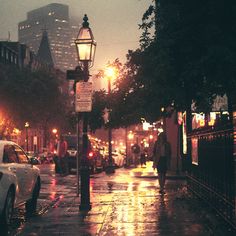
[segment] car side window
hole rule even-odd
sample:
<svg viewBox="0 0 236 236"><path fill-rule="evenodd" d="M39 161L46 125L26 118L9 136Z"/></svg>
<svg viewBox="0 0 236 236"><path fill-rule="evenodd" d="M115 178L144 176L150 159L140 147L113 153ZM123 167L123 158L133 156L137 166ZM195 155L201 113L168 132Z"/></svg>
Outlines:
<svg viewBox="0 0 236 236"><path fill-rule="evenodd" d="M3 162L6 163L17 163L19 162L16 154L14 150L14 147L11 145L5 145L4 147L3 158Z"/></svg>
<svg viewBox="0 0 236 236"><path fill-rule="evenodd" d="M24 152L20 147L15 145L14 148L19 160L19 163L24 164L28 164L29 162L28 158Z"/></svg>

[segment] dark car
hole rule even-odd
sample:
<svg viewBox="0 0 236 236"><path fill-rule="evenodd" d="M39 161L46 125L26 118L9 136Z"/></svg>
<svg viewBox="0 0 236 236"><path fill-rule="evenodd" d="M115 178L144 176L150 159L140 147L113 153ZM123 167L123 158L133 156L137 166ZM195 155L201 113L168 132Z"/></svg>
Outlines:
<svg viewBox="0 0 236 236"><path fill-rule="evenodd" d="M73 135L71 134L69 135L63 135L64 138L68 145L67 153L68 163L68 169L69 173L72 173L73 168L75 171L77 167L77 152L78 146L77 148L78 139L77 135ZM91 173L93 173L96 168L95 165L96 163L94 162L96 155L96 151L95 153L92 149L91 143L88 139L88 155L89 165ZM82 151L82 142L80 139L79 144L79 156L81 159Z"/></svg>

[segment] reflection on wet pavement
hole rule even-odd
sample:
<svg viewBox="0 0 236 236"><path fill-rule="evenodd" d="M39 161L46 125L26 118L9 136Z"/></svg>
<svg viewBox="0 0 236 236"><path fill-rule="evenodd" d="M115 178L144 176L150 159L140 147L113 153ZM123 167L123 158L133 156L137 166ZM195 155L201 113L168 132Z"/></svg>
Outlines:
<svg viewBox="0 0 236 236"><path fill-rule="evenodd" d="M42 172L42 188L38 205L38 216L25 220L24 213L24 208L18 213L21 217L16 218L21 221L11 235L23 236L30 235L41 236L66 235L64 236L87 235L126 235L130 236L135 235L159 235L163 236L176 235L190 236L209 235L209 232L201 219L197 219L195 213L190 211L188 206L184 200L187 193L186 188L186 182L182 180L175 181L167 180L166 187L166 195L159 194L159 185L155 174L150 165L146 168L126 169L118 169L115 174L107 176L104 172L95 176L91 176L90 183L92 210L88 212L79 212L80 199L76 194L76 175L71 175L62 177L49 173ZM156 178L137 178L142 170L146 172L147 176L153 176Z"/></svg>

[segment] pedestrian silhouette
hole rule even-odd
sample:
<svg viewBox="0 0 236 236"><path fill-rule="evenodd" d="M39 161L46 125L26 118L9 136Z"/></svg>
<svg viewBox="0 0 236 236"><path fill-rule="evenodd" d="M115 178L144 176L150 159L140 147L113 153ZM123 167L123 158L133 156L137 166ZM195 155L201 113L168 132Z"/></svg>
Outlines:
<svg viewBox="0 0 236 236"><path fill-rule="evenodd" d="M161 133L160 133L154 145L153 154L153 167L155 170L156 168L158 173L158 177L160 188L160 193L163 194L164 192L165 183L166 179L166 175L169 159L170 161L171 153L171 149L170 144L167 140L166 134L163 132Z"/></svg>

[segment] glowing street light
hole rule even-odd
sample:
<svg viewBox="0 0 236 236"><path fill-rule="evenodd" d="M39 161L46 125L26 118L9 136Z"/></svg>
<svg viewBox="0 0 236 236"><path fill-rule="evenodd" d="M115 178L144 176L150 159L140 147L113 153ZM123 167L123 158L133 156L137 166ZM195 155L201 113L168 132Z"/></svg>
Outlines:
<svg viewBox="0 0 236 236"><path fill-rule="evenodd" d="M26 138L26 151L28 152L29 151L28 140L28 129L30 125L29 126L29 122L25 122Z"/></svg>
<svg viewBox="0 0 236 236"><path fill-rule="evenodd" d="M57 134L58 131L55 127L53 130L52 128L52 133L55 134Z"/></svg>
<svg viewBox="0 0 236 236"><path fill-rule="evenodd" d="M115 173L115 166L113 165L112 154L112 130L110 120L111 116L110 112L111 112L110 108L108 107L108 127L108 165L106 169L106 174ZM114 67L110 66L109 66L105 69L104 73L106 78L107 78L108 82L108 97L110 96L111 92L111 81L116 75L116 71Z"/></svg>

